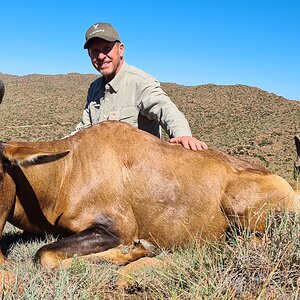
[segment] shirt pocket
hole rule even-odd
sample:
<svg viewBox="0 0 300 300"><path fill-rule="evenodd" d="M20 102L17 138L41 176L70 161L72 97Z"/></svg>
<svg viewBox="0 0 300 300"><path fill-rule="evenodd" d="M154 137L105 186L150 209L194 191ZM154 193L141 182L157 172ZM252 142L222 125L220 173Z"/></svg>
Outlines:
<svg viewBox="0 0 300 300"><path fill-rule="evenodd" d="M119 121L122 121L130 124L135 127L139 126L138 125L138 115L139 111L137 107L135 106L131 106L127 107L123 107L120 111L120 116Z"/></svg>

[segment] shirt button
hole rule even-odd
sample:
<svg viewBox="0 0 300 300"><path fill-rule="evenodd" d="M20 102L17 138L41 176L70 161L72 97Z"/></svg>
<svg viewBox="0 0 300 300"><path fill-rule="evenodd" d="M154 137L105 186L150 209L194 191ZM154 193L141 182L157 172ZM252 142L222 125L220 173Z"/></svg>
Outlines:
<svg viewBox="0 0 300 300"><path fill-rule="evenodd" d="M105 86L105 90L108 91L110 90L110 87L107 83Z"/></svg>

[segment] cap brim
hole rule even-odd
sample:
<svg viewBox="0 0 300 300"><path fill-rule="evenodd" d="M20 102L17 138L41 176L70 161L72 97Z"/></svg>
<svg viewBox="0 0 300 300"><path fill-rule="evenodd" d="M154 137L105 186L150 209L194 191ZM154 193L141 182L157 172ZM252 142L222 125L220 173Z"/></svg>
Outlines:
<svg viewBox="0 0 300 300"><path fill-rule="evenodd" d="M101 35L96 35L98 36L94 36L90 38L86 41L84 45L84 49L87 49L89 45L92 40L97 38L98 39L102 39L110 42L119 41L118 39L111 37L110 37L103 35L99 36Z"/></svg>

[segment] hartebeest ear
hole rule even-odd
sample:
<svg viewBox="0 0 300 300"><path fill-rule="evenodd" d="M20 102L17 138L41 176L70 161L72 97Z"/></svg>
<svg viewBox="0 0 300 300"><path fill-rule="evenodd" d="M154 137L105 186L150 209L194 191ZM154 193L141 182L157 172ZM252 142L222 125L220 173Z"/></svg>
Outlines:
<svg viewBox="0 0 300 300"><path fill-rule="evenodd" d="M296 135L295 138L295 143L298 157L300 157L300 141L298 137Z"/></svg>
<svg viewBox="0 0 300 300"><path fill-rule="evenodd" d="M67 155L71 151L67 150L60 152L47 152L37 149L33 147L25 146L20 146L12 145L8 143L1 143L0 151L1 156L9 162L10 164L15 165L23 166L24 167L32 165L42 164L54 161L59 159Z"/></svg>

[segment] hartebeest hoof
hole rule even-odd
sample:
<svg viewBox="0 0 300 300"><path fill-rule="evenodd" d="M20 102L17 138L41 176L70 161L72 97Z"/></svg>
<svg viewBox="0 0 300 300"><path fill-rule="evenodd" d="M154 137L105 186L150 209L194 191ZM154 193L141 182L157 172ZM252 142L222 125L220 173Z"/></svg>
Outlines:
<svg viewBox="0 0 300 300"><path fill-rule="evenodd" d="M145 249L146 251L147 249L147 256L152 257L158 255L159 250L158 249L157 247L156 247L152 244L146 240L142 239L139 240L134 242L135 244L136 245L141 244Z"/></svg>

